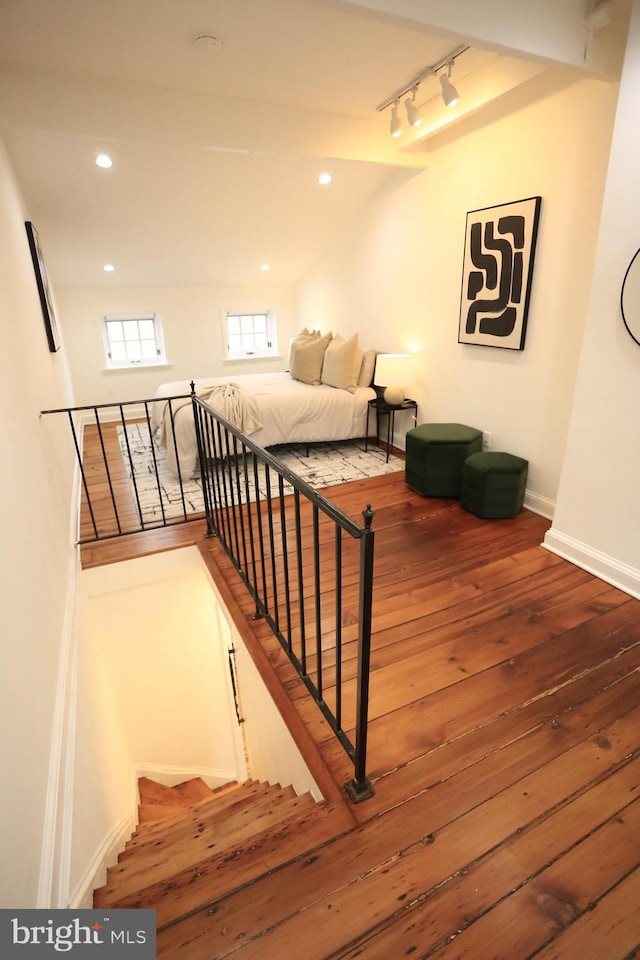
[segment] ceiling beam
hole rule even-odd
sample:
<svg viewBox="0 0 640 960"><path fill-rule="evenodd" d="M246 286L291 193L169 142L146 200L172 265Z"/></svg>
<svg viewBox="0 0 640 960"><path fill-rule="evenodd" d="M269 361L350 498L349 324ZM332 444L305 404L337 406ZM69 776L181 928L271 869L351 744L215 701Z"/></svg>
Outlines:
<svg viewBox="0 0 640 960"><path fill-rule="evenodd" d="M533 60L548 66L574 69L586 74L607 79L618 79L621 70L627 28L633 0L609 0L613 22L588 44L587 15L593 4L602 0L526 0L448 0L447 4L439 0L309 0L316 3L397 23L481 48L516 57Z"/></svg>

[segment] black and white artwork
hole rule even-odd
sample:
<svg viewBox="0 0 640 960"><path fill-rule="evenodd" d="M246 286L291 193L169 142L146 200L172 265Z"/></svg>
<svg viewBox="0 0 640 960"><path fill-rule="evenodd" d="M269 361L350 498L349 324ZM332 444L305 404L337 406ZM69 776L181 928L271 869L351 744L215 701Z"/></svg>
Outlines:
<svg viewBox="0 0 640 960"><path fill-rule="evenodd" d="M60 349L60 341L56 317L44 260L37 230L31 222L27 221L25 225L28 241L36 278L38 291L43 315L46 333L50 351L55 352Z"/></svg>
<svg viewBox="0 0 640 960"><path fill-rule="evenodd" d="M524 348L528 312L541 201L541 196L526 199L467 213L458 342L520 350Z"/></svg>

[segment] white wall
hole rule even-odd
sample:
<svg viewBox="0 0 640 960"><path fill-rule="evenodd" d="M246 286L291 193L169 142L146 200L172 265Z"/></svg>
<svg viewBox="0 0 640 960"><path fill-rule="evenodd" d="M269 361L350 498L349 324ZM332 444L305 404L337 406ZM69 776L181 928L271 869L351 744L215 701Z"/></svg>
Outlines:
<svg viewBox="0 0 640 960"><path fill-rule="evenodd" d="M69 678L68 654L73 628L73 556L69 544L73 459L67 438L56 425L38 418L43 407L65 404L71 397L64 350L54 355L49 352L24 226L26 215L3 145L0 140L0 322L2 333L0 359L2 524L0 598L0 711L2 788L2 854L0 858L0 903L3 907L36 905L48 896L58 834L55 813L61 775L61 744L69 718L56 694Z"/></svg>
<svg viewBox="0 0 640 960"><path fill-rule="evenodd" d="M109 679L108 665L99 640L84 628L78 644L77 665L77 687L73 752L73 802L71 810L72 834L68 874L65 878L66 897L61 896L58 901L79 908L93 906L93 889L106 881L106 868L112 865L135 827L138 800L134 768L121 718ZM80 613L81 622L86 622L86 609Z"/></svg>
<svg viewBox="0 0 640 960"><path fill-rule="evenodd" d="M386 352L418 350L418 374L410 392L419 402L419 421L461 421L492 433L492 448L510 451L530 460L527 504L550 516L558 488L589 289L616 98L617 87L602 82L582 80L484 125L462 125L433 150L429 169L380 197L298 289L298 322L346 333L360 330L362 344ZM536 195L543 198L526 342L524 352L457 344L457 337L466 211Z"/></svg>
<svg viewBox="0 0 640 960"><path fill-rule="evenodd" d="M640 407L640 348L625 331L620 312L620 291L627 265L640 245L640 128L637 117L640 82L640 4L635 2L618 105L592 287L565 460L553 526L545 541L546 545L640 597Z"/></svg>
<svg viewBox="0 0 640 960"><path fill-rule="evenodd" d="M97 288L61 288L58 293L61 322L66 334L72 379L77 404L109 403L113 401L143 399L153 396L159 383L205 377L284 369L289 339L296 332L293 313L294 293L291 287L266 283L261 285L227 287ZM106 370L101 317L108 315L120 315L128 313L161 313L168 364L162 367L119 370ZM276 316L279 348L283 358L278 359L223 363L220 318L222 312L228 309L244 311L274 309Z"/></svg>
<svg viewBox="0 0 640 960"><path fill-rule="evenodd" d="M86 603L86 630L101 649L130 756L137 772L174 784L191 776L203 776L211 786L245 777L242 748L229 695L228 668L219 640L217 605L195 546L86 570L81 574Z"/></svg>
<svg viewBox="0 0 640 960"><path fill-rule="evenodd" d="M317 802L322 799L321 791L312 776L291 734L263 681L241 636L224 605L213 580L203 564L210 587L218 608L220 637L225 651L233 647L236 670L236 684L239 710L243 721L242 730L247 759L247 775L252 779L284 786L292 785L297 795L309 792Z"/></svg>
<svg viewBox="0 0 640 960"><path fill-rule="evenodd" d="M23 222L30 217L22 202L3 145L0 140L0 320L3 337L0 366L2 477L2 545L0 594L0 744L3 781L1 816L0 903L2 907L64 907L70 904L133 811L133 771L115 716L107 677L79 631L78 558L74 543L77 510L74 449L64 417L40 417L40 410L67 406L73 402L66 341L58 353L49 353Z"/></svg>

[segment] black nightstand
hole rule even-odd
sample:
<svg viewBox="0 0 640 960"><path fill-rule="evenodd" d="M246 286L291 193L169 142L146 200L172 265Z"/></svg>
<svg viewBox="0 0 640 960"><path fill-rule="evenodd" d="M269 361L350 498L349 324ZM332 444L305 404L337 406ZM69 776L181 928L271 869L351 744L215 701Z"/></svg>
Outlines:
<svg viewBox="0 0 640 960"><path fill-rule="evenodd" d="M366 432L365 439L365 452L368 448L369 428L369 414L374 409L376 416L376 438L380 441L380 420L382 416L387 416L386 447L386 462L388 462L391 442L394 434L395 414L399 411L414 410L413 416L414 424L417 424L417 413L418 409L416 400L410 399L405 399L401 404L393 405L388 404L382 397L372 399L368 402Z"/></svg>

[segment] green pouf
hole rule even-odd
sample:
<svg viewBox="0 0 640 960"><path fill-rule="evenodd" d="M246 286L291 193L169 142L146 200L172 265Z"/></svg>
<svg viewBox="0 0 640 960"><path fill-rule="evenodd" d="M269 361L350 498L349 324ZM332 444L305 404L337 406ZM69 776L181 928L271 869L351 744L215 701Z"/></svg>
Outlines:
<svg viewBox="0 0 640 960"><path fill-rule="evenodd" d="M463 466L463 474L461 496L461 505L467 510L484 519L511 518L516 516L522 507L524 499L528 472L528 461L510 453L489 451L475 453L468 457Z"/></svg>
<svg viewBox="0 0 640 960"><path fill-rule="evenodd" d="M482 432L472 427L456 423L426 423L407 431L406 441L405 479L408 485L424 496L453 497L460 496L462 481L462 468L467 457L482 448Z"/></svg>

